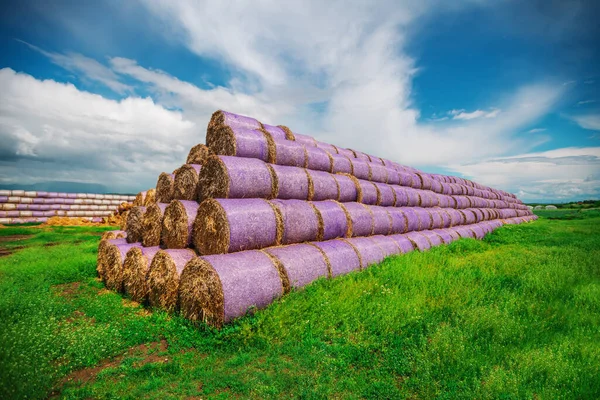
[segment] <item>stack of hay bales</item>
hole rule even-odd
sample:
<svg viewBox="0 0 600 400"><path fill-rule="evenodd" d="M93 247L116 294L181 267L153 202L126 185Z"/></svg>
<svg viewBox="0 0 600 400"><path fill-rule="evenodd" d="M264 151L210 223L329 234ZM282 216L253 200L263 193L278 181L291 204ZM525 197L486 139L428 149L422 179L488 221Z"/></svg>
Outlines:
<svg viewBox="0 0 600 400"><path fill-rule="evenodd" d="M110 216L120 206L124 203L129 203L135 200L133 196L124 195L77 193L65 193L34 191L12 190L0 190L0 223L7 224L14 224L34 222L45 222L52 217L72 217L83 218L98 222L102 221L102 218Z"/></svg>
<svg viewBox="0 0 600 400"><path fill-rule="evenodd" d="M526 206L512 194L457 177L430 174L355 150L341 148L295 132L284 126L267 125L252 118L219 111L213 115L207 129L206 146L195 146L185 164L172 174L162 173L158 179L155 198L160 202L132 208L127 224L127 238L103 241L100 246L98 270L108 287L126 292L136 300L169 310L179 310L187 318L221 326L251 309L263 308L290 290L300 288L319 278L330 278L376 264L388 256L416 250L421 251L465 237L480 239L503 224L527 222L536 218Z"/></svg>

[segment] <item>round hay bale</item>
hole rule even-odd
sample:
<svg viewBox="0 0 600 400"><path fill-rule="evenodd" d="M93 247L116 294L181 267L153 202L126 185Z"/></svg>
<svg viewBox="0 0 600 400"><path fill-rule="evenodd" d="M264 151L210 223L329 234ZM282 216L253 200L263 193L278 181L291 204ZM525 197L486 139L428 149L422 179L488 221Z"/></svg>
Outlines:
<svg viewBox="0 0 600 400"><path fill-rule="evenodd" d="M379 162L369 162L370 176L370 180L374 182L387 183L388 179L387 168Z"/></svg>
<svg viewBox="0 0 600 400"><path fill-rule="evenodd" d="M328 172L332 171L333 165L333 161L332 156L322 149L317 147L311 146L305 146L306 156L306 168L313 170L324 171Z"/></svg>
<svg viewBox="0 0 600 400"><path fill-rule="evenodd" d="M168 204L164 203L155 203L147 208L142 219L142 243L144 247L152 247L160 245L161 234L164 214Z"/></svg>
<svg viewBox="0 0 600 400"><path fill-rule="evenodd" d="M452 219L450 214L446 208L441 208L437 211L442 219L442 225L440 229L442 229L449 228L452 224Z"/></svg>
<svg viewBox="0 0 600 400"><path fill-rule="evenodd" d="M281 141L286 140L295 140L293 133L287 127L283 126L274 126L266 124L262 124L262 130L268 133L268 134L273 140L277 140Z"/></svg>
<svg viewBox="0 0 600 400"><path fill-rule="evenodd" d="M126 254L123 265L123 291L131 297L131 299L140 303L144 302L148 293L147 278L148 269L153 258L160 249L157 245L153 247L132 247Z"/></svg>
<svg viewBox="0 0 600 400"><path fill-rule="evenodd" d="M187 263L181 275L179 286L180 306L181 313L184 317L193 321L201 320L211 326L218 327L255 309L262 309L284 294L282 282L279 272L271 258L261 251L245 251L238 253L198 257L191 260Z"/></svg>
<svg viewBox="0 0 600 400"><path fill-rule="evenodd" d="M372 265L380 263L385 257L384 251L373 238L369 237L354 237L356 238L341 239L352 245L356 250L358 252L361 263L361 269L365 269Z"/></svg>
<svg viewBox="0 0 600 400"><path fill-rule="evenodd" d="M373 216L373 235L388 235L391 233L393 220L392 219L388 212L388 208L379 206L369 206L371 212Z"/></svg>
<svg viewBox="0 0 600 400"><path fill-rule="evenodd" d="M303 144L307 146L316 147L317 143L316 139L310 136L302 134L294 133L293 132L294 140L297 142Z"/></svg>
<svg viewBox="0 0 600 400"><path fill-rule="evenodd" d="M308 177L308 182L309 186L308 193L308 199L313 201L336 200L339 198L339 188L336 180L332 174L327 172L310 170L306 169L306 173Z"/></svg>
<svg viewBox="0 0 600 400"><path fill-rule="evenodd" d="M206 145L213 151L221 147L220 142L224 136L229 136L233 135L232 128L243 128L253 130L261 129L262 127L260 122L253 118L235 114L220 110L213 114L207 128L206 141Z"/></svg>
<svg viewBox="0 0 600 400"><path fill-rule="evenodd" d="M415 208L411 207L400 207L402 208L397 208L406 216L407 222L407 232L416 231L420 230L419 229L419 218L415 212Z"/></svg>
<svg viewBox="0 0 600 400"><path fill-rule="evenodd" d="M274 198L283 199L293 199L308 200L309 196L309 178L307 172L302 168L287 166L271 165L275 178L274 190L272 194Z"/></svg>
<svg viewBox="0 0 600 400"><path fill-rule="evenodd" d="M334 177L337 183L339 190L339 196L337 200L343 203L352 202L356 202L358 197L357 180L352 176L345 174L335 174Z"/></svg>
<svg viewBox="0 0 600 400"><path fill-rule="evenodd" d="M385 257L396 255L403 253L399 247L398 243L392 238L389 236L376 235L371 238L376 242L383 252Z"/></svg>
<svg viewBox="0 0 600 400"><path fill-rule="evenodd" d="M141 242L143 234L143 217L146 211L146 207L140 206L135 206L128 213L126 226L127 240L128 243Z"/></svg>
<svg viewBox="0 0 600 400"><path fill-rule="evenodd" d="M148 269L146 277L147 295L149 305L155 308L159 308L171 312L176 309L178 301L180 277L187 262L196 257L196 253L191 249L170 249L158 251L153 257Z"/></svg>
<svg viewBox="0 0 600 400"><path fill-rule="evenodd" d="M433 230L442 240L444 244L449 244L453 241L455 240L450 234L448 230L446 229L437 229Z"/></svg>
<svg viewBox="0 0 600 400"><path fill-rule="evenodd" d="M146 193L146 191L142 191L137 194L133 202L133 206L143 206L144 204ZM55 202L58 203L57 199L55 199ZM64 199L63 202L64 204Z"/></svg>
<svg viewBox="0 0 600 400"><path fill-rule="evenodd" d="M129 250L134 247L140 247L139 243L116 244L106 243L104 250L104 258L103 262L104 280L107 288L111 290L122 291L123 285L123 266L126 255Z"/></svg>
<svg viewBox="0 0 600 400"><path fill-rule="evenodd" d="M428 239L432 246L438 246L444 244L444 242L442 238L436 233L435 232L430 230L420 232Z"/></svg>
<svg viewBox="0 0 600 400"><path fill-rule="evenodd" d="M450 214L451 220L451 226L458 226L463 224L464 222L464 217L462 213L458 210L450 208L445 210Z"/></svg>
<svg viewBox="0 0 600 400"><path fill-rule="evenodd" d="M390 185L383 183L373 182L377 189L378 195L377 205L389 207L390 206L395 206L396 200L395 193Z"/></svg>
<svg viewBox="0 0 600 400"><path fill-rule="evenodd" d="M426 211L430 214L432 223L430 228L431 230L436 229L440 229L444 227L444 221L441 214L441 209L437 208L430 208Z"/></svg>
<svg viewBox="0 0 600 400"><path fill-rule="evenodd" d="M207 146L203 144L197 144L191 148L189 152L186 160L186 164L192 164L203 165L206 159L210 154L209 150Z"/></svg>
<svg viewBox="0 0 600 400"><path fill-rule="evenodd" d="M334 145L323 142L317 141L315 146L321 149L322 149L331 155L336 154L338 154L337 148Z"/></svg>
<svg viewBox="0 0 600 400"><path fill-rule="evenodd" d="M412 187L412 175L409 173L402 171L398 171L399 177L399 185L406 187Z"/></svg>
<svg viewBox="0 0 600 400"><path fill-rule="evenodd" d="M144 206L147 207L152 204L156 203L156 189L152 188L147 191L144 200Z"/></svg>
<svg viewBox="0 0 600 400"><path fill-rule="evenodd" d="M358 186L357 190L358 194L357 202L365 204L370 205L376 205L378 201L379 197L379 192L377 186L373 182L357 179Z"/></svg>
<svg viewBox="0 0 600 400"><path fill-rule="evenodd" d="M371 170L368 161L363 160L359 159L351 159L352 169L352 173L356 178L364 180L369 181L371 176Z"/></svg>
<svg viewBox="0 0 600 400"><path fill-rule="evenodd" d="M281 244L285 245L290 244L299 243L317 240L322 223L319 219L320 216L314 206L310 202L299 200L274 200L270 203L277 209L282 221L283 233Z"/></svg>
<svg viewBox="0 0 600 400"><path fill-rule="evenodd" d="M419 178L421 183L421 189L427 190L431 190L432 185L432 181L431 177L428 174L424 173L418 173L416 174Z"/></svg>
<svg viewBox="0 0 600 400"><path fill-rule="evenodd" d="M121 215L121 221L120 229L126 231L127 229L127 224L128 216L130 212L130 210L125 210ZM58 213L57 211L57 215L59 215Z"/></svg>
<svg viewBox="0 0 600 400"><path fill-rule="evenodd" d="M320 249L325 256L328 265L331 272L331 276L334 277L348 273L356 270L360 270L361 266L356 250L348 243L342 240L329 240L331 241L319 242L312 242L310 244Z"/></svg>
<svg viewBox="0 0 600 400"><path fill-rule="evenodd" d="M484 238L486 233L479 224L474 224L469 227L473 232L475 236L475 238L480 240Z"/></svg>
<svg viewBox="0 0 600 400"><path fill-rule="evenodd" d="M331 162L331 167L330 171L335 174L339 173L343 173L352 174L353 170L352 169L352 165L351 160L347 157L343 155L337 154L330 154Z"/></svg>
<svg viewBox="0 0 600 400"><path fill-rule="evenodd" d="M369 207L359 203L345 203L344 208L351 222L352 234L348 237L367 236L372 235L374 230L374 217Z"/></svg>
<svg viewBox="0 0 600 400"><path fill-rule="evenodd" d="M433 220L431 215L426 209L419 207L414 207L413 209L418 218L419 222L419 231L424 230L430 229L432 228Z"/></svg>
<svg viewBox="0 0 600 400"><path fill-rule="evenodd" d="M269 163L274 164L291 166L304 167L307 163L307 154L305 148L305 146L298 142L286 140L278 141L275 140L269 143Z"/></svg>
<svg viewBox="0 0 600 400"><path fill-rule="evenodd" d="M203 166L199 165L193 164L185 164L178 169L174 179L173 190L173 199L182 200L196 200L198 193L199 175Z"/></svg>
<svg viewBox="0 0 600 400"><path fill-rule="evenodd" d="M411 176L411 184L410 186L415 189L421 189L422 187L422 183L420 175L419 175L415 173L409 173Z"/></svg>
<svg viewBox="0 0 600 400"><path fill-rule="evenodd" d="M431 182L431 190L436 193L438 194L442 194L443 193L442 184L438 180L432 179Z"/></svg>
<svg viewBox="0 0 600 400"><path fill-rule="evenodd" d="M156 198L157 202L162 203L169 203L173 198L173 189L175 174L170 174L163 172L159 176L156 186Z"/></svg>
<svg viewBox="0 0 600 400"><path fill-rule="evenodd" d="M396 169L390 166L385 166L386 170L387 178L387 183L391 185L399 185L401 181L400 175Z"/></svg>
<svg viewBox="0 0 600 400"><path fill-rule="evenodd" d="M268 161L269 157L269 144L272 140L271 136L266 132L260 129L250 129L246 127L229 127L221 130L220 136L216 139L210 148L211 152L217 155L232 156L261 159L263 161ZM211 154L207 154L203 162L198 164L203 164Z"/></svg>
<svg viewBox="0 0 600 400"><path fill-rule="evenodd" d="M371 160L370 156L362 152L353 150L351 149L347 149L351 151L356 159L363 161L370 162Z"/></svg>
<svg viewBox="0 0 600 400"><path fill-rule="evenodd" d="M353 151L349 150L349 149L337 147L337 150L338 154L344 156L349 159L355 158Z"/></svg>
<svg viewBox="0 0 600 400"><path fill-rule="evenodd" d="M419 197L420 201L419 207L433 207L433 200L431 197L431 192L425 190L415 189L415 193L416 191Z"/></svg>
<svg viewBox="0 0 600 400"><path fill-rule="evenodd" d="M289 246L274 247L261 250L270 256L276 266L279 270L281 275L287 278L284 288L286 293L292 289L297 289L306 286L321 277L327 277L331 276L326 259L320 249L309 244L297 244Z"/></svg>
<svg viewBox="0 0 600 400"><path fill-rule="evenodd" d="M456 227L452 227L447 229L447 233L451 236L453 241L459 240L461 238L457 231L456 232Z"/></svg>
<svg viewBox="0 0 600 400"><path fill-rule="evenodd" d="M477 208L473 208L469 210L474 213L476 218L476 222L480 222L486 220L485 215L481 209Z"/></svg>
<svg viewBox="0 0 600 400"><path fill-rule="evenodd" d="M193 237L194 247L203 255L221 254L245 250L258 249L279 244L283 235L283 228L281 218L273 204L264 199L209 199L202 202L199 208L194 226Z"/></svg>
<svg viewBox="0 0 600 400"><path fill-rule="evenodd" d="M257 159L222 156L210 156L206 162L200 173L198 188L199 193L198 196L199 201L211 198L271 198L274 191L275 181L273 175L275 175L266 163Z"/></svg>
<svg viewBox="0 0 600 400"><path fill-rule="evenodd" d="M168 248L173 249L182 249L190 246L192 242L192 230L199 206L196 201L174 200L165 208L161 232L161 243Z"/></svg>
<svg viewBox="0 0 600 400"><path fill-rule="evenodd" d="M312 203L315 209L318 211L318 215L320 219L319 224L322 228L319 232L317 240L320 241L329 240L347 236L349 232L349 226L346 212L341 204L335 201L321 201Z"/></svg>
<svg viewBox="0 0 600 400"><path fill-rule="evenodd" d="M119 230L110 230L112 231L107 231L102 234L101 239L102 240L108 240L122 238L126 238L126 232Z"/></svg>
<svg viewBox="0 0 600 400"><path fill-rule="evenodd" d="M399 234L404 233L408 231L408 220L406 215L402 209L390 207L388 210L388 213L391 219L391 230L390 234Z"/></svg>
<svg viewBox="0 0 600 400"><path fill-rule="evenodd" d="M414 244L407 237L402 234L395 234L395 235L388 236L394 240L397 244L401 253L407 253L413 251L415 248Z"/></svg>
<svg viewBox="0 0 600 400"><path fill-rule="evenodd" d="M456 227L455 230L461 238L475 238L475 235L473 231L467 228L469 227L466 226L458 226L460 227Z"/></svg>
<svg viewBox="0 0 600 400"><path fill-rule="evenodd" d="M426 251L431 248L431 244L427 237L420 232L413 231L408 233L404 234L406 238L412 242L414 247L420 251Z"/></svg>
<svg viewBox="0 0 600 400"><path fill-rule="evenodd" d="M474 212L470 209L465 209L460 211L465 215L465 218L466 224L475 224L477 221L478 223L477 218Z"/></svg>
<svg viewBox="0 0 600 400"><path fill-rule="evenodd" d="M97 272L99 277L104 281L105 279L105 267L107 259L106 256L106 250L109 245L118 245L127 244L126 240L123 238L116 239L115 238L111 239L102 239L99 243L97 253Z"/></svg>
<svg viewBox="0 0 600 400"><path fill-rule="evenodd" d="M408 207L419 207L421 203L421 200L419 194L416 189L410 188L404 188L408 199Z"/></svg>
<svg viewBox="0 0 600 400"><path fill-rule="evenodd" d="M401 207L408 206L409 202L409 199L407 189L410 189L400 186L396 185L392 185L391 188L394 192L394 197L395 201L394 206L397 207Z"/></svg>

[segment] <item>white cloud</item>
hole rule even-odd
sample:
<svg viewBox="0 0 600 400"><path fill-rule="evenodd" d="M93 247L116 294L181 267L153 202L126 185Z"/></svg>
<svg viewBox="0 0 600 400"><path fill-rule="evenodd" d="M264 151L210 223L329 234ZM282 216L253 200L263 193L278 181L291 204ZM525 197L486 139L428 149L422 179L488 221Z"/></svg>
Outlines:
<svg viewBox="0 0 600 400"><path fill-rule="evenodd" d="M84 181L108 184L111 188L129 192L155 186L157 174L164 170L170 171L183 162L191 143L200 142L195 124L183 118L181 113L167 110L149 98L130 97L119 101L110 100L95 94L81 91L71 84L58 83L52 80L38 80L29 75L18 73L7 67L0 71L0 140L0 154L3 161L0 181L4 183L34 183L38 180Z"/></svg>
<svg viewBox="0 0 600 400"><path fill-rule="evenodd" d="M453 119L458 120L470 120L480 118L493 118L497 117L501 110L497 109L492 109L494 110L488 111L476 110L472 112L467 112L464 110L451 110L449 113Z"/></svg>
<svg viewBox="0 0 600 400"><path fill-rule="evenodd" d="M575 115L567 117L575 122L581 127L585 129L592 130L600 130L600 114L588 114L586 115Z"/></svg>
<svg viewBox="0 0 600 400"><path fill-rule="evenodd" d="M594 103L597 101L595 100L586 100L584 101L580 101L576 104L581 105Z"/></svg>
<svg viewBox="0 0 600 400"><path fill-rule="evenodd" d="M99 82L103 84L117 93L121 94L134 91L131 87L121 82L119 76L110 69L93 59L77 53L68 53L64 54L46 51L38 47L21 40L16 40L49 58L55 64L60 66L65 69L75 73L83 74L84 78Z"/></svg>
<svg viewBox="0 0 600 400"><path fill-rule="evenodd" d="M547 130L544 128L536 128L532 129L526 132L529 133L537 133L542 132Z"/></svg>
<svg viewBox="0 0 600 400"><path fill-rule="evenodd" d="M494 158L475 163L453 165L450 169L486 185L514 192L525 201L563 201L571 199L581 199L600 198L600 147L592 147L582 148L570 147L543 152L522 154L510 157Z"/></svg>

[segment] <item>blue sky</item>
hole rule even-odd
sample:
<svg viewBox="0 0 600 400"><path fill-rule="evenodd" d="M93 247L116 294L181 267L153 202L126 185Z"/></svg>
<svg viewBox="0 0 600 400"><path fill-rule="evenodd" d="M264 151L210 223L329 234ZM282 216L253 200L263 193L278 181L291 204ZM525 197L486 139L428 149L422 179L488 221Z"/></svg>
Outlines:
<svg viewBox="0 0 600 400"><path fill-rule="evenodd" d="M265 122L289 125L292 129L341 146L356 148L428 171L460 175L516 193L526 201L558 201L600 198L600 44L600 7L595 1L435 1L321 2L315 1L287 2L218 2L153 0L80 2L72 0L48 2L26 0L0 8L0 185L58 180L104 184L112 191L133 192L154 186L159 172L175 170L184 160L188 148L203 141L210 113L222 109L253 116Z"/></svg>

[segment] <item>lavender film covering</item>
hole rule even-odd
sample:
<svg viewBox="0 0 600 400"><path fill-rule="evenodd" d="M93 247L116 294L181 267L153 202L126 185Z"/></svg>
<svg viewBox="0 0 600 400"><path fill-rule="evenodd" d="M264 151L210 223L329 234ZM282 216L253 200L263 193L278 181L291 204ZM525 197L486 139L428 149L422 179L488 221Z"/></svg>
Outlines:
<svg viewBox="0 0 600 400"><path fill-rule="evenodd" d="M436 229L432 231L439 235L444 243L445 244L449 244L453 241L454 241L453 237L450 234L447 229Z"/></svg>
<svg viewBox="0 0 600 400"><path fill-rule="evenodd" d="M335 178L338 184L339 190L339 196L338 201L345 203L348 202L353 202L357 201L357 191L356 186L353 180L349 176L341 175L334 175Z"/></svg>
<svg viewBox="0 0 600 400"><path fill-rule="evenodd" d="M420 173L419 175L421 179L421 188L426 190L430 190L432 186L432 180L428 174L424 173Z"/></svg>
<svg viewBox="0 0 600 400"><path fill-rule="evenodd" d="M416 247L419 251L424 251L428 250L431 246L431 244L428 239L419 232L409 232L404 235L410 240L411 240Z"/></svg>
<svg viewBox="0 0 600 400"><path fill-rule="evenodd" d="M401 207L397 209L399 210L406 216L408 232L414 231L418 231L419 229L419 219L413 207Z"/></svg>
<svg viewBox="0 0 600 400"><path fill-rule="evenodd" d="M234 127L232 129L234 133L236 141L236 151L235 155L239 157L256 158L264 161L268 161L268 144L267 140L262 132L258 130L254 130L242 127Z"/></svg>
<svg viewBox="0 0 600 400"><path fill-rule="evenodd" d="M419 207L415 207L413 208L419 220L419 230L423 230L430 229L432 226L432 219L431 215L427 210L427 209Z"/></svg>
<svg viewBox="0 0 600 400"><path fill-rule="evenodd" d="M283 221L283 244L288 244L299 243L316 240L318 235L318 218L312 206L309 202L300 200L273 200L272 203L277 207L281 214Z"/></svg>
<svg viewBox="0 0 600 400"><path fill-rule="evenodd" d="M331 157L333 163L332 168L332 173L345 173L352 174L352 165L351 160L347 157L343 155L337 154L332 154Z"/></svg>
<svg viewBox="0 0 600 400"><path fill-rule="evenodd" d="M321 249L327 258L330 264L332 277L334 277L360 269L360 261L356 252L346 241L337 239L339 240L333 240L321 242L312 242L313 245Z"/></svg>
<svg viewBox="0 0 600 400"><path fill-rule="evenodd" d="M338 188L337 183L333 175L327 172L319 171L306 170L310 177L313 185L314 194L312 200L318 201L325 200L334 200L338 198Z"/></svg>
<svg viewBox="0 0 600 400"><path fill-rule="evenodd" d="M303 144L307 146L311 146L316 147L317 142L316 141L313 137L307 135L296 133L294 131L295 141L302 144Z"/></svg>
<svg viewBox="0 0 600 400"><path fill-rule="evenodd" d="M407 218L404 212L397 208L391 207L387 210L391 220L391 234L405 233L408 228L408 223Z"/></svg>
<svg viewBox="0 0 600 400"><path fill-rule="evenodd" d="M287 140L285 131L281 128L277 126L267 125L269 124L263 124L263 129L269 133L274 140Z"/></svg>
<svg viewBox="0 0 600 400"><path fill-rule="evenodd" d="M441 209L436 207L437 208L430 208L428 211L430 214L433 222L432 223L431 229L436 229L443 228L444 226L444 221L441 215Z"/></svg>
<svg viewBox="0 0 600 400"><path fill-rule="evenodd" d="M388 236L393 239L397 244L399 248L402 253L407 253L413 251L415 248L413 244L405 235L401 234L396 234L394 235Z"/></svg>
<svg viewBox="0 0 600 400"><path fill-rule="evenodd" d="M281 281L278 271L269 257L260 251L246 251L237 253L201 257L211 265L219 277L222 287L224 299L224 321L228 322L235 318L245 315L249 308L254 307L261 309L271 304L273 300L283 295L283 290Z"/></svg>
<svg viewBox="0 0 600 400"><path fill-rule="evenodd" d="M419 196L420 200L420 206L423 207L433 207L433 200L431 196L431 192L430 192L426 190L416 190Z"/></svg>
<svg viewBox="0 0 600 400"><path fill-rule="evenodd" d="M261 199L217 199L226 214L229 226L230 234L229 252L233 252L261 248L271 246L276 244L277 234L277 224L274 211L268 201Z"/></svg>
<svg viewBox="0 0 600 400"><path fill-rule="evenodd" d="M456 227L455 230L460 236L462 238L474 238L475 236L474 232L466 227L462 226L458 227Z"/></svg>
<svg viewBox="0 0 600 400"><path fill-rule="evenodd" d="M466 223L467 224L474 224L477 222L475 214L469 209L463 209L461 211L465 217Z"/></svg>
<svg viewBox="0 0 600 400"><path fill-rule="evenodd" d="M4 203L8 202L8 196L0 196L0 203Z"/></svg>
<svg viewBox="0 0 600 400"><path fill-rule="evenodd" d="M317 147L322 149L328 153L331 154L337 154L337 150L335 146L324 142L317 141L316 144Z"/></svg>
<svg viewBox="0 0 600 400"><path fill-rule="evenodd" d="M463 223L463 216L458 210L451 208L450 209L446 209L451 218L451 226L455 226L462 225Z"/></svg>
<svg viewBox="0 0 600 400"><path fill-rule="evenodd" d="M332 201L322 201L320 202L313 202L313 204L320 214L323 222L323 236L322 240L328 240L343 237L346 235L348 228L346 215L342 207L339 203Z"/></svg>
<svg viewBox="0 0 600 400"><path fill-rule="evenodd" d="M421 232L424 236L428 238L432 246L438 246L444 244L443 239L436 233L430 230L426 230L428 231L423 231Z"/></svg>
<svg viewBox="0 0 600 400"><path fill-rule="evenodd" d="M388 178L387 175L387 169L379 162L370 162L369 165L371 171L371 175L370 179L371 181L376 182L387 183Z"/></svg>
<svg viewBox="0 0 600 400"><path fill-rule="evenodd" d="M478 224L475 224L470 226L470 229L474 232L476 240L477 239L483 239L486 233L485 232Z"/></svg>
<svg viewBox="0 0 600 400"><path fill-rule="evenodd" d="M454 227L446 229L447 233L452 237L453 241L458 240L461 238L457 231L456 232L456 227Z"/></svg>
<svg viewBox="0 0 600 400"><path fill-rule="evenodd" d="M361 160L368 162L372 161L371 160L370 157L366 154L362 152L358 151L353 151L355 155L356 159Z"/></svg>
<svg viewBox="0 0 600 400"><path fill-rule="evenodd" d="M391 185L399 185L401 179L399 174L397 170L394 168L390 166L386 166L387 179L387 183Z"/></svg>
<svg viewBox="0 0 600 400"><path fill-rule="evenodd" d="M277 198L282 199L302 199L304 200L308 199L308 190L309 186L307 173L301 168L287 166L271 165L271 166L277 177L278 183L278 193Z"/></svg>
<svg viewBox="0 0 600 400"><path fill-rule="evenodd" d="M337 150L338 150L338 154L342 155L350 159L354 158L354 154L351 150L344 148L342 148L338 147Z"/></svg>
<svg viewBox="0 0 600 400"><path fill-rule="evenodd" d="M379 192L379 196L380 200L378 205L387 207L395 205L395 197L393 189L390 185L384 183L374 182L374 184L377 188Z"/></svg>
<svg viewBox="0 0 600 400"><path fill-rule="evenodd" d="M377 188L374 183L369 181L363 180L358 180L359 184L362 194L361 203L371 205L376 205L378 197Z"/></svg>
<svg viewBox="0 0 600 400"><path fill-rule="evenodd" d="M276 156L276 164L300 167L305 167L306 156L305 149L304 145L294 141L284 140L274 141Z"/></svg>
<svg viewBox="0 0 600 400"><path fill-rule="evenodd" d="M399 254L401 251L398 244L394 239L389 236L378 235L371 238L376 242L383 252L385 257Z"/></svg>
<svg viewBox="0 0 600 400"><path fill-rule="evenodd" d="M399 177L399 184L402 186L407 187L411 187L412 183L412 175L406 172L398 171Z"/></svg>
<svg viewBox="0 0 600 400"><path fill-rule="evenodd" d="M345 239L355 247L360 255L362 263L361 268L364 269L371 265L379 263L386 257L382 249L372 237L355 237L357 238Z"/></svg>
<svg viewBox="0 0 600 400"><path fill-rule="evenodd" d="M267 198L271 197L272 187L271 175L266 163L258 159L220 156L221 160L226 166L228 172L230 184L229 185L229 198Z"/></svg>
<svg viewBox="0 0 600 400"><path fill-rule="evenodd" d="M374 222L372 213L368 208L363 205L359 203L346 203L344 205L349 215L352 222L352 237L361 236L368 236L372 235Z"/></svg>
<svg viewBox="0 0 600 400"><path fill-rule="evenodd" d="M305 146L305 149L307 157L307 162L306 166L308 169L322 171L330 171L331 167L330 157L328 153L322 149L312 146Z"/></svg>
<svg viewBox="0 0 600 400"><path fill-rule="evenodd" d="M388 212L387 207L375 206L369 206L373 216L373 235L386 235L390 234L392 220Z"/></svg>
<svg viewBox="0 0 600 400"><path fill-rule="evenodd" d="M244 127L252 129L258 129L262 126L256 119L249 117L232 113L226 111L220 110L223 115L223 123L228 126L233 127Z"/></svg>
<svg viewBox="0 0 600 400"><path fill-rule="evenodd" d="M369 180L370 176L370 167L368 162L363 160L357 159L351 159L351 161L353 169L353 174L356 178L364 180Z"/></svg>
<svg viewBox="0 0 600 400"><path fill-rule="evenodd" d="M421 203L420 197L417 191L412 188L405 188L405 192L408 198L408 206L411 207L416 207L420 206L420 201Z"/></svg>
<svg viewBox="0 0 600 400"><path fill-rule="evenodd" d="M431 190L436 193L443 193L442 186L440 182L434 179L432 179L431 182Z"/></svg>
<svg viewBox="0 0 600 400"><path fill-rule="evenodd" d="M395 207L400 207L407 206L408 204L408 195L405 187L394 185L390 186L394 192L395 196Z"/></svg>
<svg viewBox="0 0 600 400"><path fill-rule="evenodd" d="M451 226L452 220L450 214L446 208L441 208L437 211L442 219L442 224L441 228L447 228Z"/></svg>
<svg viewBox="0 0 600 400"><path fill-rule="evenodd" d="M326 262L321 252L316 248L309 244L298 244L296 245L270 248L264 250L280 261L286 273L292 288L299 288L307 285L319 278L328 276L328 271Z"/></svg>

